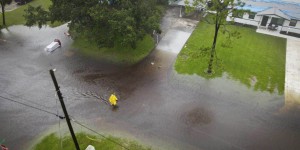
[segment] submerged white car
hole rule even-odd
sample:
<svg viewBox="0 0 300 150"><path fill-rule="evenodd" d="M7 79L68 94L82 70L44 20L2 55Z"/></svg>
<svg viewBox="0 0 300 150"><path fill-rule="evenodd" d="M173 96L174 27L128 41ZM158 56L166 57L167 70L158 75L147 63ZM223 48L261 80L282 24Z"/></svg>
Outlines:
<svg viewBox="0 0 300 150"><path fill-rule="evenodd" d="M44 50L48 52L51 52L60 47L61 47L61 43L60 40L56 39L52 42L52 43L47 46Z"/></svg>

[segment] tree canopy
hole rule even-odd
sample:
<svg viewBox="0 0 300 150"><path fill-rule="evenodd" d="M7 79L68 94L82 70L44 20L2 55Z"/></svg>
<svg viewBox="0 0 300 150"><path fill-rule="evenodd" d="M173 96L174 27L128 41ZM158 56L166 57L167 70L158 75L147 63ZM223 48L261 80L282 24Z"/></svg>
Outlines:
<svg viewBox="0 0 300 150"><path fill-rule="evenodd" d="M52 4L48 10L44 10L42 7L35 7L29 6L24 16L26 20L26 26L32 26L37 24L40 28L49 21L53 22L57 21L62 22L69 22L70 33L76 38L76 36L84 36L97 43L101 47L113 47L117 42L125 46L129 45L130 46L135 47L136 41L141 40L146 34L150 33L154 30L159 30L159 23L162 10L157 7L157 4L164 2L164 0L51 0Z"/></svg>
<svg viewBox="0 0 300 150"><path fill-rule="evenodd" d="M228 24L226 19L229 14L234 12L235 11L243 12L245 10L237 9L235 8L239 7L243 7L244 3L240 0L193 0L191 5L189 0L185 0L185 3L189 11L191 9L196 9L204 6L203 10L205 10L205 13L209 13L211 14L209 18L213 21L210 21L213 23L215 27L214 38L211 48L210 53L210 57L207 71L205 71L209 74L213 74L213 62L215 58L216 52L216 45L218 37L218 35L221 25L223 28L223 33L225 33L228 35L228 39L227 44L224 44L224 46L228 46L228 42L230 45L230 39L231 37L235 37L239 38L240 34L237 32L231 32L226 29L226 24Z"/></svg>

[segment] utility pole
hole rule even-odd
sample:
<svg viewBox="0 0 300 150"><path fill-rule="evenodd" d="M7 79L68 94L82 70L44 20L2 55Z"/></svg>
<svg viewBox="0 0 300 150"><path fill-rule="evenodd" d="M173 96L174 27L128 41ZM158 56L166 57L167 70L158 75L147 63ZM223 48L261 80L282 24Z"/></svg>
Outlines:
<svg viewBox="0 0 300 150"><path fill-rule="evenodd" d="M78 143L72 127L69 116L66 109L63 99L62 95L59 88L56 78L54 74L54 72L51 68L51 70L49 70L51 76L56 90L58 96L63 110L67 123L68 126L72 137L74 143L76 148L76 150L80 150L79 145Z"/></svg>

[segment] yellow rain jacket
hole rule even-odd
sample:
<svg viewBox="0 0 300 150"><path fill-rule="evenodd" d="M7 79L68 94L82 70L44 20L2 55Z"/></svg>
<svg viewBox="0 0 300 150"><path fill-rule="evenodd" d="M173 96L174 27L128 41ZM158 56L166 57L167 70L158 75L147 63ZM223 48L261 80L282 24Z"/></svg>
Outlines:
<svg viewBox="0 0 300 150"><path fill-rule="evenodd" d="M109 97L109 101L112 106L116 106L117 105L117 101L118 99L115 94L111 94L110 99Z"/></svg>

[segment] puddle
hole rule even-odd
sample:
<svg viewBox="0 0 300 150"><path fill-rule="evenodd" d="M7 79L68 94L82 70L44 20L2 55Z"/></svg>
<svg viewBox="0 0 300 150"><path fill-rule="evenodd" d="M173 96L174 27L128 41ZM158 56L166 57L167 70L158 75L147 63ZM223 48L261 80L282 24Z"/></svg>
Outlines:
<svg viewBox="0 0 300 150"><path fill-rule="evenodd" d="M190 126L201 125L209 124L212 120L212 116L211 112L207 111L205 108L201 108L197 107L198 108L194 108L189 111L184 113L181 117L181 121L182 119L185 123L185 124Z"/></svg>

